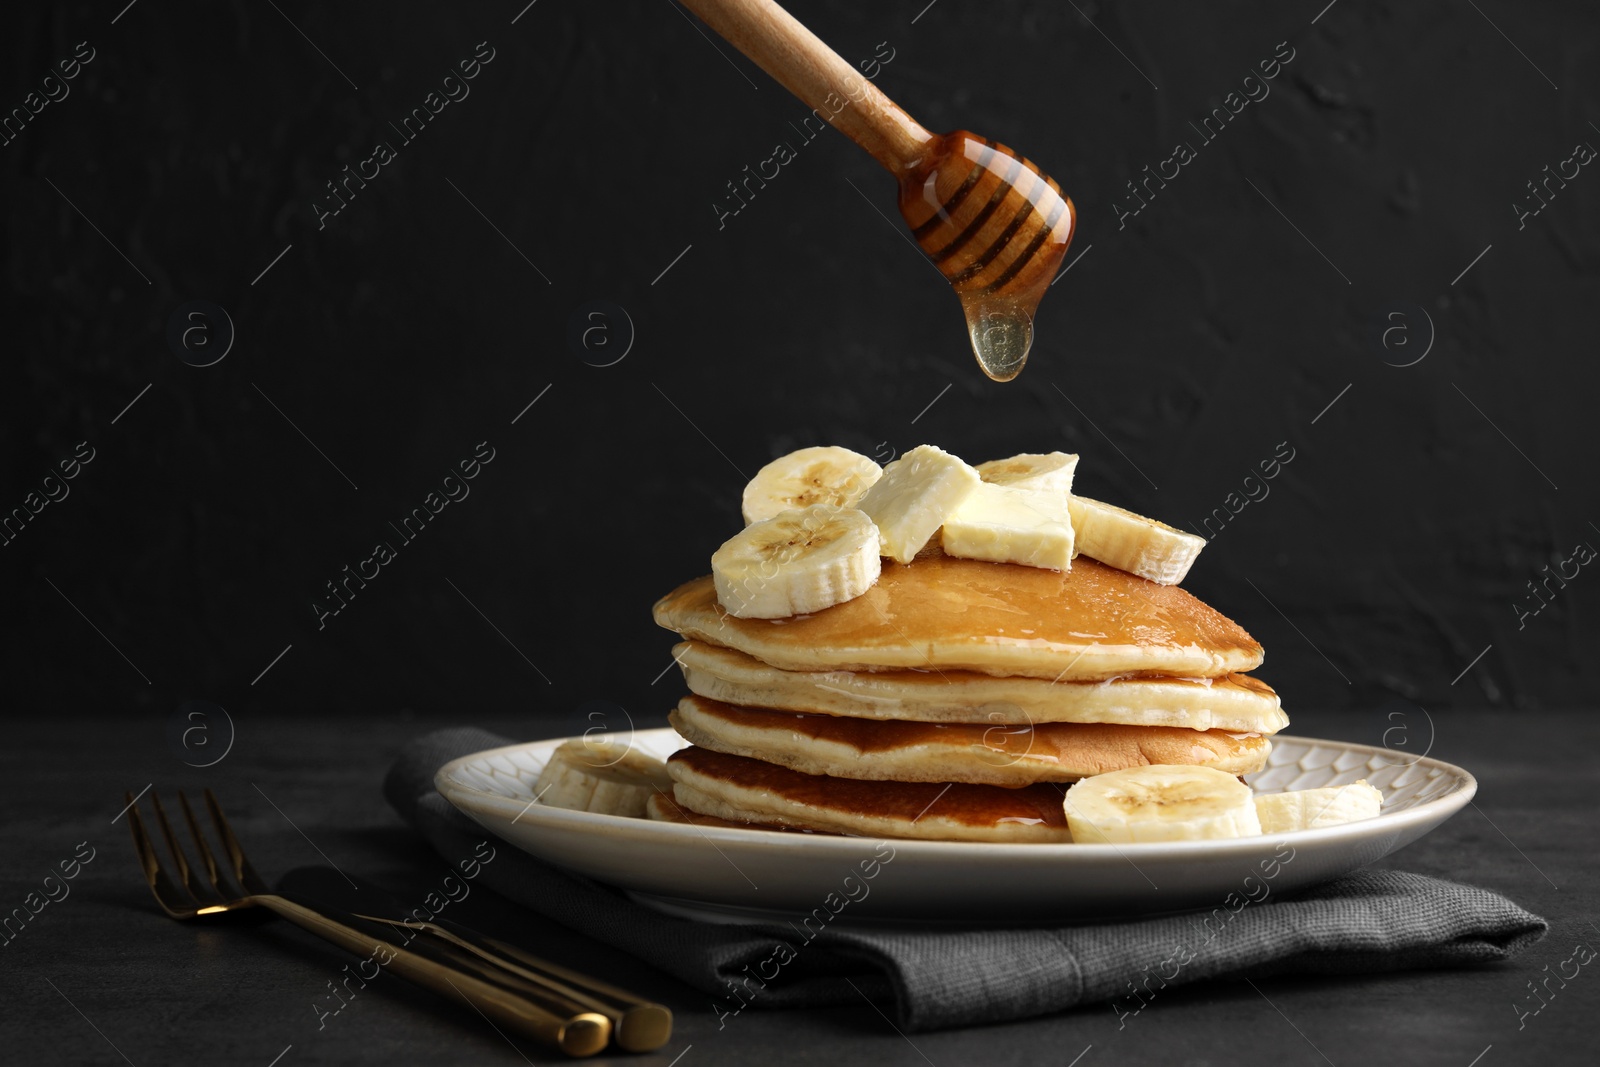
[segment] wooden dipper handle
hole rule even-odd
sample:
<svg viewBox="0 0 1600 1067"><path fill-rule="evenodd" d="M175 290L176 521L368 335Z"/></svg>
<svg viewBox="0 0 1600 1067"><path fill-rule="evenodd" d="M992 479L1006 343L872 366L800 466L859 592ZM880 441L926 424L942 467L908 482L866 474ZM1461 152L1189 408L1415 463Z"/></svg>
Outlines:
<svg viewBox="0 0 1600 1067"><path fill-rule="evenodd" d="M869 153L878 163L900 179L921 164L938 140L848 63L773 0L681 0L688 9L841 132Z"/></svg>

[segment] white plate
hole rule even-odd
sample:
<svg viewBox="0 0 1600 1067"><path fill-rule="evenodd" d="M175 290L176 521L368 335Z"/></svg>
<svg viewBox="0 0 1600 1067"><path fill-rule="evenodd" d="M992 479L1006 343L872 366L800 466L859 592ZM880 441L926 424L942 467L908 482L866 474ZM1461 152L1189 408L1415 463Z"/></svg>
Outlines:
<svg viewBox="0 0 1600 1067"><path fill-rule="evenodd" d="M963 923L1076 922L1129 914L1173 911L1262 898L1328 880L1379 860L1439 825L1473 798L1477 781L1464 769L1430 758L1402 757L1380 747L1279 735L1265 769L1246 777L1258 793L1339 785L1364 778L1385 792L1384 812L1375 819L1335 827L1237 840L1130 844L1013 844L870 839L683 825L552 808L533 801L533 787L551 750L568 738L525 743L462 757L440 768L434 784L449 801L493 834L539 858L631 892L637 899L667 911L721 920L791 918L817 912L819 921L955 921ZM686 743L672 729L635 732L637 749L663 758Z"/></svg>

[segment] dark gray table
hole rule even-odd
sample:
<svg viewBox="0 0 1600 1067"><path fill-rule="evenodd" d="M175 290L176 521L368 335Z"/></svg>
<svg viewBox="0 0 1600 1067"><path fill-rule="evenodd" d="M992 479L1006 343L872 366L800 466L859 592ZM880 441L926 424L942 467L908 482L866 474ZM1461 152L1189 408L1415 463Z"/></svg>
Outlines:
<svg viewBox="0 0 1600 1067"><path fill-rule="evenodd" d="M164 718L34 708L7 726L0 909L18 908L83 841L95 851L63 899L47 904L0 945L0 1062L24 1064L238 1064L287 1067L316 1063L520 1064L561 1058L529 1043L514 1049L476 1014L393 980L377 980L319 1030L315 1004L351 958L282 922L227 927L180 925L159 915L135 868L125 818L113 824L124 789L215 787L222 796L256 864L270 878L292 867L328 861L410 894L436 887L445 870L401 825L379 796L381 774L406 738L445 723L413 717L336 715L241 721L229 756L208 770L186 769L167 746ZM1106 1005L1018 1024L903 1036L869 1003L833 1010L743 1013L720 1028L708 998L624 956L541 922L537 950L662 1000L677 1012L675 1039L657 1055L592 1060L640 1065L925 1063L1078 1065L1139 1064L1439 1064L1455 1067L1594 1062L1593 1020L1600 1009L1600 964L1584 967L1534 1015L1527 983L1553 974L1579 943L1600 950L1596 822L1600 720L1587 712L1439 714L1432 754L1471 769L1482 783L1478 803L1389 861L1397 867L1492 887L1551 920L1548 939L1511 964L1469 971L1403 973L1360 978L1214 982L1168 990L1122 1030ZM1294 732L1372 742L1370 722L1298 711ZM482 890L461 903L458 917L493 929L510 907ZM512 736L537 734L505 716L478 722Z"/></svg>

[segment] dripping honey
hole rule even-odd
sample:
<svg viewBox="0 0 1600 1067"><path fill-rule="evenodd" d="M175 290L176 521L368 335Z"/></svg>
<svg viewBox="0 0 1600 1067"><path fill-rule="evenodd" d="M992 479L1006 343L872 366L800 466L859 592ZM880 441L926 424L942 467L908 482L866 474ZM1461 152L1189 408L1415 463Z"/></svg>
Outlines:
<svg viewBox="0 0 1600 1067"><path fill-rule="evenodd" d="M1075 211L1056 183L1027 160L1000 144L964 131L930 139L929 149L916 166L901 175L900 208L919 245L949 281L962 304L974 353L985 374L997 381L1009 381L1021 371L1033 342L1033 314L1064 258L1075 227Z"/></svg>

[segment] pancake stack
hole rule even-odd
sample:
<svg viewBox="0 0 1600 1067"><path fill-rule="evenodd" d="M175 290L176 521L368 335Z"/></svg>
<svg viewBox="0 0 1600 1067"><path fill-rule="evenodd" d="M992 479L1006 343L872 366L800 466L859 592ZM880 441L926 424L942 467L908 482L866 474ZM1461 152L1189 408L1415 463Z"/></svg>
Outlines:
<svg viewBox="0 0 1600 1067"><path fill-rule="evenodd" d="M671 724L692 744L668 760L673 796L657 795L647 807L653 819L907 838L1020 842L1071 842L1062 800L1069 785L1091 775L1157 764L1208 768L1238 777L1263 767L1274 734L1289 723L1272 689L1246 673L1262 663L1263 650L1241 627L1177 586L1204 541L1069 492L1073 456L1021 456L974 469L926 445L882 471L869 459L841 449L810 449L773 461L745 491L746 528L713 557L714 574L686 583L656 602L654 619L684 639L672 651L690 691L671 713ZM773 600L772 583L820 554L838 557L828 578ZM753 543L762 563L758 570L739 570ZM862 524L873 531L865 549L852 546Z"/></svg>

